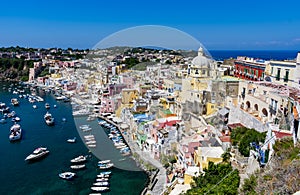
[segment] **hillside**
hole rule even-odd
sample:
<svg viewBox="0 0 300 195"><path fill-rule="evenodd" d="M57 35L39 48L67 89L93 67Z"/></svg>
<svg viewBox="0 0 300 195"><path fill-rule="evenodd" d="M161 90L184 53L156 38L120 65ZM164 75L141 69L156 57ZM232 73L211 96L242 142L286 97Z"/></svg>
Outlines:
<svg viewBox="0 0 300 195"><path fill-rule="evenodd" d="M277 141L274 147L275 152L268 165L263 169L259 172L251 176L250 179L246 179L242 190L241 194L292 194L300 190L300 144L298 143L295 148L294 146L292 138L287 138Z"/></svg>

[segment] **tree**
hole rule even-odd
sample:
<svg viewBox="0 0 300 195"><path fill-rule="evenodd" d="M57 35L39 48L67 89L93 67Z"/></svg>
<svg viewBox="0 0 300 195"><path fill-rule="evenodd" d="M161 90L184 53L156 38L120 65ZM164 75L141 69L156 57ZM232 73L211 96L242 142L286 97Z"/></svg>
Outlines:
<svg viewBox="0 0 300 195"><path fill-rule="evenodd" d="M240 179L238 170L234 170L231 165L230 163L226 163L214 164L213 162L209 162L208 167L208 168L203 170L206 172L198 177L193 178L194 182L192 185L192 189L188 190L186 194L188 195L209 194L229 194L233 195L238 194L238 190Z"/></svg>
<svg viewBox="0 0 300 195"><path fill-rule="evenodd" d="M243 187L242 185L242 189L241 191L245 194L249 194L247 195L254 194L252 195L256 194L255 187L257 185L257 181L255 175L251 175L250 178L245 179L244 182Z"/></svg>
<svg viewBox="0 0 300 195"><path fill-rule="evenodd" d="M250 143L254 142L258 144L260 142L264 142L266 135L266 133L261 133L255 130L256 129L251 129L244 127L240 127L233 129L231 133L231 137L233 145L238 145L238 149L241 154L247 157L249 156L251 147L250 148Z"/></svg>

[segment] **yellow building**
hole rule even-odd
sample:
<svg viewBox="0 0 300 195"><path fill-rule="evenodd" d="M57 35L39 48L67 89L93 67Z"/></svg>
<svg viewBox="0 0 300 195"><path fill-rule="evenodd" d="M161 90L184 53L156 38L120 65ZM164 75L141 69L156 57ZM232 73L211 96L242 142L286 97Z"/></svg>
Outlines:
<svg viewBox="0 0 300 195"><path fill-rule="evenodd" d="M221 148L223 147L198 147L198 148L194 153L194 161L197 166L199 166L201 171L203 171L204 168L208 168L208 164L210 161L217 164L223 161L222 155L224 152L225 151Z"/></svg>
<svg viewBox="0 0 300 195"><path fill-rule="evenodd" d="M122 92L122 104L127 105L129 105L129 107L132 107L134 102L133 101L138 98L138 90L134 89L123 89Z"/></svg>
<svg viewBox="0 0 300 195"><path fill-rule="evenodd" d="M200 171L199 167L195 166L189 166L185 172L184 177L184 184L191 184L193 181L194 183L193 178L193 177L197 176L195 177L199 176Z"/></svg>

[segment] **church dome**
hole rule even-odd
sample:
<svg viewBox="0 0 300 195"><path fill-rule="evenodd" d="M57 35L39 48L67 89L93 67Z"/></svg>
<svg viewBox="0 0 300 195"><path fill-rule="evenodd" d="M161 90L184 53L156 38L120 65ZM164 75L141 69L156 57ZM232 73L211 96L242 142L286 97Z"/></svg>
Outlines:
<svg viewBox="0 0 300 195"><path fill-rule="evenodd" d="M192 64L193 66L202 67L210 67L211 61L211 59L210 59L204 55L203 49L201 46L198 51L198 56L197 56L192 60Z"/></svg>

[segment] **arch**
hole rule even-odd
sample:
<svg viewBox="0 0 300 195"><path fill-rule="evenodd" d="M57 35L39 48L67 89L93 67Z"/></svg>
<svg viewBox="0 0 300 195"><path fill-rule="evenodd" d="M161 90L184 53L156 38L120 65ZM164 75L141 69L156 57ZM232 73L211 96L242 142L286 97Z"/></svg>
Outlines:
<svg viewBox="0 0 300 195"><path fill-rule="evenodd" d="M257 111L258 111L258 104L255 104L254 106L254 110Z"/></svg>
<svg viewBox="0 0 300 195"><path fill-rule="evenodd" d="M249 109L251 108L251 104L248 100L246 103L246 108Z"/></svg>
<svg viewBox="0 0 300 195"><path fill-rule="evenodd" d="M262 111L263 115L267 117L268 117L268 112L266 108L263 108Z"/></svg>

